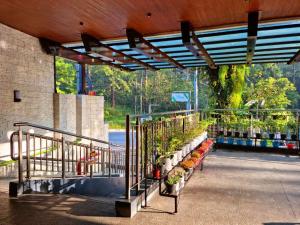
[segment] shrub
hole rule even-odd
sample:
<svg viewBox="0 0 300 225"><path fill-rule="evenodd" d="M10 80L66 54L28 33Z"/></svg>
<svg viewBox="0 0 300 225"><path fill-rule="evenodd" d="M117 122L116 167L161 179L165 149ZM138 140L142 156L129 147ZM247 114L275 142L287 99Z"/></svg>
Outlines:
<svg viewBox="0 0 300 225"><path fill-rule="evenodd" d="M191 156L197 158L198 160L201 156L199 152L195 151L194 151Z"/></svg>
<svg viewBox="0 0 300 225"><path fill-rule="evenodd" d="M186 169L186 170L194 167L194 162L190 160L186 160L180 164L182 168Z"/></svg>

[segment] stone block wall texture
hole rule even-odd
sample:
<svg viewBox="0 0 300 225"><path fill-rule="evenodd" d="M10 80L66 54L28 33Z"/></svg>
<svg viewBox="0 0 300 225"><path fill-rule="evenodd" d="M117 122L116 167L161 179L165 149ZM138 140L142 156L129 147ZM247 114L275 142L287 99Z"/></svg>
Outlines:
<svg viewBox="0 0 300 225"><path fill-rule="evenodd" d="M104 122L104 100L103 96L65 95L54 94L54 69L53 65L54 61L53 57L44 53L41 48L38 39L0 23L0 162L10 160L10 150L9 137L12 131L16 130L12 123L23 121L34 123L49 127L53 127L67 131L93 137L99 139L108 140L108 127ZM0 176L10 176L16 173L16 166L13 164L6 167L0 167ZM20 90L22 102L14 102L14 90ZM42 133L51 136L52 132ZM35 133L41 133L39 130L35 129ZM26 151L24 146L23 151Z"/></svg>
<svg viewBox="0 0 300 225"><path fill-rule="evenodd" d="M41 124L41 125L53 127L53 91L54 87L53 66L53 57L42 52L38 39L9 27L0 23L0 160L9 154L8 132L14 130L13 123L19 121L23 121ZM14 90L20 90L22 102L14 102L13 94Z"/></svg>
<svg viewBox="0 0 300 225"><path fill-rule="evenodd" d="M73 133L76 133L76 95L68 94L60 94L54 93L54 127L59 129Z"/></svg>
<svg viewBox="0 0 300 225"><path fill-rule="evenodd" d="M77 118L76 116L77 123L76 121L77 127L77 134L94 138L108 141L108 126L104 122L104 97L102 96L77 95L76 104L76 110Z"/></svg>

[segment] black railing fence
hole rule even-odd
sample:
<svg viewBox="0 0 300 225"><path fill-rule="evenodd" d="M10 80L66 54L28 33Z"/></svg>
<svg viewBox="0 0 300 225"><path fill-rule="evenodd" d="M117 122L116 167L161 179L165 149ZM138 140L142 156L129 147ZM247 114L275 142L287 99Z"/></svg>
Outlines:
<svg viewBox="0 0 300 225"><path fill-rule="evenodd" d="M164 160L169 157L173 157L176 150L181 147L192 138L193 134L192 133L198 134L205 129L206 122L201 118L200 113L195 113L192 111L175 111L177 112L160 113L156 113L149 115L143 115L127 116L126 119L126 176L126 198L130 198L131 195L136 195L142 189L144 190L147 185L148 180L153 177L153 172L156 166L161 165Z"/></svg>

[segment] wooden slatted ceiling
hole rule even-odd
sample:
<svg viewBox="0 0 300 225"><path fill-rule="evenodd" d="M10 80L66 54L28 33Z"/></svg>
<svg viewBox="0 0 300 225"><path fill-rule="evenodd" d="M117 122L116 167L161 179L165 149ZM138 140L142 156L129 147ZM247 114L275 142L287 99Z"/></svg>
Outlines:
<svg viewBox="0 0 300 225"><path fill-rule="evenodd" d="M61 43L80 41L80 34L86 32L100 39L110 39L126 37L126 28L132 28L138 31L145 36L166 33L180 32L180 21L186 20L191 22L195 30L217 27L231 26L235 24L247 24L247 13L249 10L254 11L258 10L262 11L261 21L300 17L300 0L100 0L9 0L2 0L0 6L0 22L34 36L48 38ZM149 18L145 15L150 12L153 15ZM78 24L81 20L84 24L82 25Z"/></svg>

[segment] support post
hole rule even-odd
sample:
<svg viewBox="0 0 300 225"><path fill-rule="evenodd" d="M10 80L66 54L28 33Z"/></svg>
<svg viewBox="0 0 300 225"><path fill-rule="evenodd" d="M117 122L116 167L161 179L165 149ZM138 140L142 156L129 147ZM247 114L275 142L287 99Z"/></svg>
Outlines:
<svg viewBox="0 0 300 225"><path fill-rule="evenodd" d="M26 135L26 163L27 171L26 178L29 179L30 179L30 135L28 132Z"/></svg>
<svg viewBox="0 0 300 225"><path fill-rule="evenodd" d="M81 64L82 69L81 70L81 78L82 76L81 88L82 94L87 94L86 91L86 66L85 64Z"/></svg>
<svg viewBox="0 0 300 225"><path fill-rule="evenodd" d="M109 177L111 177L111 149L110 144L108 149L109 153L108 151L109 162Z"/></svg>
<svg viewBox="0 0 300 225"><path fill-rule="evenodd" d="M65 179L65 149L64 151L65 147L65 140L63 136L61 140L62 142L62 148L61 146L62 152L62 179Z"/></svg>
<svg viewBox="0 0 300 225"><path fill-rule="evenodd" d="M140 173L139 168L140 170L139 164L140 166L139 161L140 156L139 153L140 153L139 150L139 125L140 127L139 121L140 123L138 116L136 119L136 191L138 192L140 188L140 184L139 175Z"/></svg>
<svg viewBox="0 0 300 225"><path fill-rule="evenodd" d="M18 176L19 184L23 182L23 168L22 161L23 157L22 152L22 135L23 135L21 126L19 126L18 143Z"/></svg>
<svg viewBox="0 0 300 225"><path fill-rule="evenodd" d="M194 111L197 112L198 110L198 69L197 67L194 73Z"/></svg>
<svg viewBox="0 0 300 225"><path fill-rule="evenodd" d="M91 162L90 167L90 178L94 177L93 176L93 165ZM90 154L91 154L93 150L93 145L91 141L90 143ZM94 155L94 157L95 157L95 156Z"/></svg>
<svg viewBox="0 0 300 225"><path fill-rule="evenodd" d="M130 199L130 119L129 115L126 115L126 151L125 168L125 195L126 199Z"/></svg>
<svg viewBox="0 0 300 225"><path fill-rule="evenodd" d="M148 158L148 128L149 127L145 126L144 131L144 152L145 150L144 157L144 170L145 186L145 206L143 207L147 207L147 174Z"/></svg>

